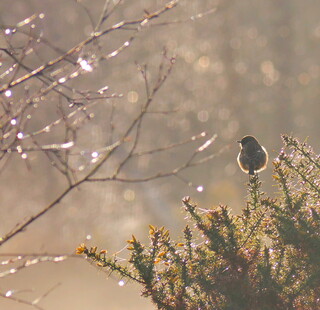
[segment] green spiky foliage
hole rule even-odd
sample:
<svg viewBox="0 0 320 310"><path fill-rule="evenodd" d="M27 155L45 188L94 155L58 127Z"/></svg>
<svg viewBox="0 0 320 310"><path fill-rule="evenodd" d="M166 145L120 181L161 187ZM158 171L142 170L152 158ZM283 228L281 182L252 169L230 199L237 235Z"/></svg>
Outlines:
<svg viewBox="0 0 320 310"><path fill-rule="evenodd" d="M150 243L145 246L134 237L127 242L130 258L126 266L118 262L115 256L108 257L105 251L98 252L96 247L89 248L82 244L77 250L78 254L86 254L89 260L96 262L101 268L106 268L127 280L138 282L142 287L143 296L151 298L157 309L178 310L248 309L249 310L320 309L320 216L319 212L320 198L320 165L319 158L308 145L288 136L283 136L284 148L274 162L274 178L279 188L279 195L275 198L267 197L261 190L261 183L257 175L251 178L248 185L248 202L240 215L233 215L228 207L219 206L211 210L200 209L187 197L183 199L183 206L189 218L189 223L183 231L183 239L178 242L171 240L168 230L150 225L149 235Z"/></svg>

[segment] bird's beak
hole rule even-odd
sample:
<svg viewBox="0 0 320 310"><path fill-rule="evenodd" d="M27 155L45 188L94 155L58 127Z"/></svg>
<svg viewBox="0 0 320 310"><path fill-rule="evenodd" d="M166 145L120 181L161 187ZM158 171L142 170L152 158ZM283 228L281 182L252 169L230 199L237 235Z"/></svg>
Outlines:
<svg viewBox="0 0 320 310"><path fill-rule="evenodd" d="M241 140L238 140L235 142L240 143L241 143Z"/></svg>

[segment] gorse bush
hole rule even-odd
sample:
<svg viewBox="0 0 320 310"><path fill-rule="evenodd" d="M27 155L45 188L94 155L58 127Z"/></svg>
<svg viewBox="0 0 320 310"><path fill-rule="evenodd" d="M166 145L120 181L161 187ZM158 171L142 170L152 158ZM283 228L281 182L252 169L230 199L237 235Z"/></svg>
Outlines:
<svg viewBox="0 0 320 310"><path fill-rule="evenodd" d="M319 212L320 196L320 165L319 158L308 145L288 136L283 136L284 148L274 162L274 178L279 188L279 193L276 198L267 197L261 190L261 183L257 175L251 178L248 185L248 202L240 215L233 215L228 207L220 206L210 210L205 210L198 207L187 197L183 199L183 205L191 223L183 230L183 241L176 242L170 238L169 231L164 228L157 228L150 225L149 235L150 245L144 245L133 236L128 242L130 257L127 265L120 264L115 256L108 257L105 251L98 251L96 247L87 248L83 243L77 250L78 254L86 254L88 258L102 268L108 268L111 272L115 272L122 278L139 283L143 288L142 295L151 298L158 309L176 310L181 309L262 309L266 310L281 309L320 309L320 216Z"/></svg>

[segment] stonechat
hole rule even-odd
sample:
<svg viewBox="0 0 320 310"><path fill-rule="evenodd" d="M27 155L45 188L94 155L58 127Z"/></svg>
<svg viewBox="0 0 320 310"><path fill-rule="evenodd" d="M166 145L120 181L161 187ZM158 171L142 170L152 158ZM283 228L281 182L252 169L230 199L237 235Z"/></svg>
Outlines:
<svg viewBox="0 0 320 310"><path fill-rule="evenodd" d="M254 176L255 172L259 172L265 169L267 165L268 159L268 154L265 148L261 146L255 137L247 135L249 136L244 136L241 140L237 141L240 145L240 151L237 158L238 163L242 171Z"/></svg>

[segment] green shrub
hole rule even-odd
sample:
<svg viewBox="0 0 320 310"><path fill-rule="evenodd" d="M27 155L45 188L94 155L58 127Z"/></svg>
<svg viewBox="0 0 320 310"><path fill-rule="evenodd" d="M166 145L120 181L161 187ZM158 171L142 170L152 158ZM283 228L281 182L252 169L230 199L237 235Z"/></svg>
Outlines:
<svg viewBox="0 0 320 310"><path fill-rule="evenodd" d="M274 178L279 188L279 193L276 198L267 197L261 190L261 183L257 175L251 178L248 185L249 194L247 204L240 215L233 215L228 207L220 206L210 210L199 209L188 197L183 199L183 205L191 223L183 231L183 243L171 240L169 231L164 228L157 228L150 225L149 235L150 245L144 245L133 236L128 242L128 249L131 253L128 264L124 265L117 261L115 256L108 257L105 251L98 252L96 247L88 248L83 244L77 250L78 254L86 254L89 260L96 262L101 268L107 268L121 277L141 284L143 296L150 298L158 309L178 310L205 309L261 309L265 310L286 309L320 309L320 216L319 212L320 198L320 165L319 158L308 145L288 136L283 136L284 148L274 162Z"/></svg>

